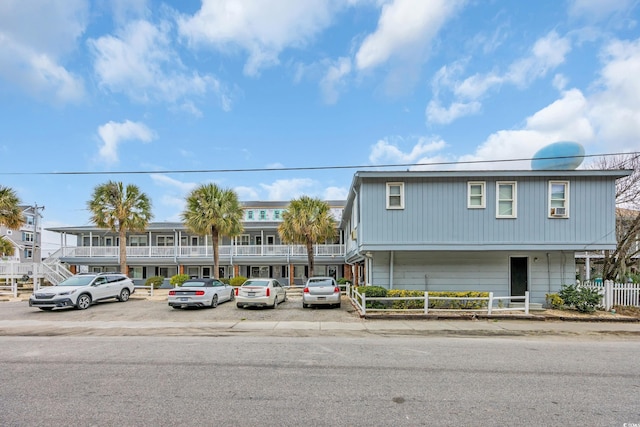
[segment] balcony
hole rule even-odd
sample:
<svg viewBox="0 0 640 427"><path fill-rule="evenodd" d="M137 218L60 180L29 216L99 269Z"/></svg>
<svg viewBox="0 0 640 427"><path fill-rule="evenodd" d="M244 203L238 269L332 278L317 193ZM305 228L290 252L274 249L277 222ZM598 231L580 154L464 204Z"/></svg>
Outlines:
<svg viewBox="0 0 640 427"><path fill-rule="evenodd" d="M218 247L220 260L224 259L240 261L244 258L248 260L262 257L267 258L298 259L307 258L306 246L302 245L222 245ZM165 259L175 260L200 259L212 258L212 246L174 246L170 247L158 246L126 246L126 253L127 259L146 259L150 260ZM88 246L86 247L64 247L52 255L68 262L78 258L87 259L119 259L119 248L114 246L110 247ZM345 257L345 248L343 244L330 244L328 245L314 245L314 257L318 259Z"/></svg>

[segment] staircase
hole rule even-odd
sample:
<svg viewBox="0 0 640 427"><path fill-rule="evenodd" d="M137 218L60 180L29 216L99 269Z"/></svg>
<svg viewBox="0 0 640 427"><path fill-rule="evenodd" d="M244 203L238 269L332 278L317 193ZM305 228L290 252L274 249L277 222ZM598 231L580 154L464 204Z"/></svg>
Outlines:
<svg viewBox="0 0 640 427"><path fill-rule="evenodd" d="M74 274L59 260L59 250L52 254L42 261L42 272L44 279L54 285L58 284L65 279L72 276Z"/></svg>

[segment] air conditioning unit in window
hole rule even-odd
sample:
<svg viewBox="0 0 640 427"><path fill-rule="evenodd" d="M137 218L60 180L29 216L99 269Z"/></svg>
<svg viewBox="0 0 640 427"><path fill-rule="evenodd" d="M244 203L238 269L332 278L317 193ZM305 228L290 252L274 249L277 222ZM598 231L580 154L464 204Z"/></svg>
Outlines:
<svg viewBox="0 0 640 427"><path fill-rule="evenodd" d="M552 208L551 211L551 215L555 217L562 217L566 216L566 208L562 207L558 207L556 208Z"/></svg>

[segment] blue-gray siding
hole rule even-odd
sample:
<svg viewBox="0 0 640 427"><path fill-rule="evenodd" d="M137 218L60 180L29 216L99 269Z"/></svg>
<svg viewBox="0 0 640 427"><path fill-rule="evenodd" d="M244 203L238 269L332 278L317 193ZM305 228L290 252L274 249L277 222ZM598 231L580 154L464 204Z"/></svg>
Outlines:
<svg viewBox="0 0 640 427"><path fill-rule="evenodd" d="M614 249L616 243L614 230L615 218L615 187L611 177L585 176L562 177L513 176L503 176L499 178L406 178L398 181L404 182L405 208L401 210L386 210L386 183L396 179L371 178L363 180L358 199L360 214L359 234L362 250L474 250L478 249L497 250L565 250ZM548 184L550 180L566 180L570 182L569 218L548 218ZM496 219L496 185L497 181L517 181L517 219ZM482 209L467 209L467 181L486 181L486 207Z"/></svg>

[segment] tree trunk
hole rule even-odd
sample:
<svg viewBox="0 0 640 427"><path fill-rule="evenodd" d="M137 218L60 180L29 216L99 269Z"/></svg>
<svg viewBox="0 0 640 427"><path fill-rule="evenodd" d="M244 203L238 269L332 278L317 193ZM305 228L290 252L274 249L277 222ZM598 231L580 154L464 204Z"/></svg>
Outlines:
<svg viewBox="0 0 640 427"><path fill-rule="evenodd" d="M213 259L213 278L219 279L219 267L218 269L219 261L219 255L218 251L219 243L219 233L216 227L212 227L211 230L212 243Z"/></svg>
<svg viewBox="0 0 640 427"><path fill-rule="evenodd" d="M126 230L123 228L119 228L119 252L120 272L124 274L128 275L127 267L126 252Z"/></svg>
<svg viewBox="0 0 640 427"><path fill-rule="evenodd" d="M314 259L313 246L313 242L307 239L306 246L308 258L309 273L309 277L313 277L314 275L314 263L315 265Z"/></svg>

